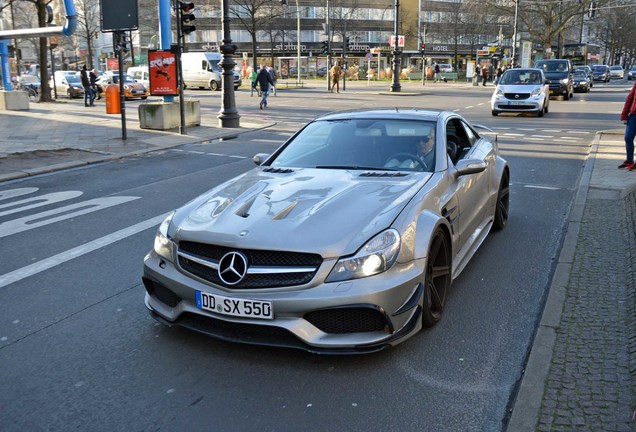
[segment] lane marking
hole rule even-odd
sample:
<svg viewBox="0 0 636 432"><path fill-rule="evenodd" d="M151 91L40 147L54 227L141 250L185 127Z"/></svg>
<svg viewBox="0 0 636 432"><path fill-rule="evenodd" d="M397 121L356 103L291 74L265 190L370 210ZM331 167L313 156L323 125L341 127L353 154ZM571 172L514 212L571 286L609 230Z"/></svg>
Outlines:
<svg viewBox="0 0 636 432"><path fill-rule="evenodd" d="M560 188L556 187L543 186L535 185L524 185L525 188L530 188L546 190L560 190Z"/></svg>
<svg viewBox="0 0 636 432"><path fill-rule="evenodd" d="M501 135L507 136L522 137L526 135L524 134L509 133L505 133Z"/></svg>
<svg viewBox="0 0 636 432"><path fill-rule="evenodd" d="M40 188L31 187L29 188L20 188L0 191L0 200L3 200L33 193L38 191Z"/></svg>
<svg viewBox="0 0 636 432"><path fill-rule="evenodd" d="M0 288L1 288L69 261L73 259L109 245L113 243L131 236L150 228L157 227L170 213L166 213L115 232L61 253L0 276Z"/></svg>
<svg viewBox="0 0 636 432"><path fill-rule="evenodd" d="M100 210L135 200L141 197L129 196L122 196L120 197L112 197L98 198L54 209L1 223L0 224L0 238L32 229L40 227L53 223ZM52 217L56 215L60 216Z"/></svg>
<svg viewBox="0 0 636 432"><path fill-rule="evenodd" d="M11 208L10 210L0 211L0 216L3 216L55 203L76 198L84 193L80 191L68 191L64 192L51 193L33 197L0 205L0 209Z"/></svg>
<svg viewBox="0 0 636 432"><path fill-rule="evenodd" d="M550 135L531 135L531 137L540 138L554 138L554 136Z"/></svg>

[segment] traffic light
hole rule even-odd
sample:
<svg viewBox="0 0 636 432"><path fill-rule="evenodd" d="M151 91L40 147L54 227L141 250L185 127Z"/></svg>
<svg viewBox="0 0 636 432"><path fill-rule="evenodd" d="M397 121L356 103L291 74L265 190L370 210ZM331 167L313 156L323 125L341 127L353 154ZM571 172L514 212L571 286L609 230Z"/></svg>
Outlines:
<svg viewBox="0 0 636 432"><path fill-rule="evenodd" d="M425 54L425 43L421 43L420 48L420 54L423 55Z"/></svg>
<svg viewBox="0 0 636 432"><path fill-rule="evenodd" d="M196 27L192 24L195 20L195 16L192 12L194 8L194 3L190 2L183 2L179 1L179 17L181 24L181 34L186 35L196 30Z"/></svg>
<svg viewBox="0 0 636 432"><path fill-rule="evenodd" d="M329 43L326 39L325 41L322 41L322 47L321 54L326 55L329 53Z"/></svg>

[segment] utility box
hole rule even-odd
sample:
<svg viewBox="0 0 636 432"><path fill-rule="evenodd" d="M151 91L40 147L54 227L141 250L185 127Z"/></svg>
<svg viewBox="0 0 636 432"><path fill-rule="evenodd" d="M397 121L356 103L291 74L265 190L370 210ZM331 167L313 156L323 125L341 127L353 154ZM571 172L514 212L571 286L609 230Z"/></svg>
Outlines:
<svg viewBox="0 0 636 432"><path fill-rule="evenodd" d="M139 104L138 111L140 122L141 129L164 130L169 130L181 127L179 102L149 102L151 103ZM200 100L189 100L184 102L185 122L186 127L198 126L201 124L200 105Z"/></svg>
<svg viewBox="0 0 636 432"><path fill-rule="evenodd" d="M0 110L29 110L29 99L27 91L0 91Z"/></svg>

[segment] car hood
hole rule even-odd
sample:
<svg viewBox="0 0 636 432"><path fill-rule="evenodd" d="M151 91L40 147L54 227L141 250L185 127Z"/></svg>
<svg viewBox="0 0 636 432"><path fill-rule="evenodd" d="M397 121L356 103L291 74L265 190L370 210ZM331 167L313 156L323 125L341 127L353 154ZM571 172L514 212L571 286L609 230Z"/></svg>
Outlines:
<svg viewBox="0 0 636 432"><path fill-rule="evenodd" d="M537 88L543 87L537 84L521 85L503 85L501 84L496 87L504 93L508 94L513 93L511 94L520 93L518 94L525 93L531 93Z"/></svg>
<svg viewBox="0 0 636 432"><path fill-rule="evenodd" d="M169 233L176 241L187 240L247 249L260 249L315 252L326 258L351 254L374 235L389 227L416 192L431 178L432 173L410 173L403 176L385 177L386 171L371 172L340 170L310 169L268 169L258 168L225 183L209 191L177 211L173 218Z"/></svg>
<svg viewBox="0 0 636 432"><path fill-rule="evenodd" d="M568 78L569 74L568 72L544 72L546 78L552 81L557 81L563 79Z"/></svg>

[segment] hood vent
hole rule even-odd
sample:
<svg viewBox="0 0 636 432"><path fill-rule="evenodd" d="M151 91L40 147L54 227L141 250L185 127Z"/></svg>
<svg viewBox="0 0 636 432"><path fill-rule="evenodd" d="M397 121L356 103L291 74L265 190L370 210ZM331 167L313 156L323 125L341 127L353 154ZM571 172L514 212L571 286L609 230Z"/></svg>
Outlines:
<svg viewBox="0 0 636 432"><path fill-rule="evenodd" d="M295 172L291 169L287 168L276 168L268 167L270 168L265 168L264 167L263 172L274 173L291 173Z"/></svg>
<svg viewBox="0 0 636 432"><path fill-rule="evenodd" d="M401 172L365 172L359 175L362 177L384 177L382 178L391 177L404 177L408 175L407 173Z"/></svg>

